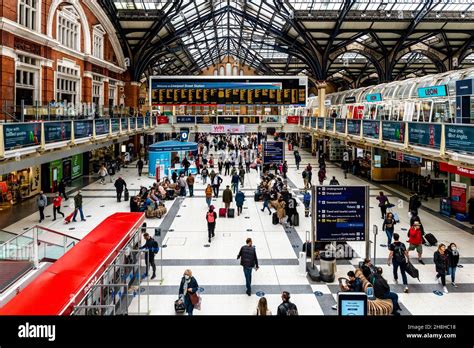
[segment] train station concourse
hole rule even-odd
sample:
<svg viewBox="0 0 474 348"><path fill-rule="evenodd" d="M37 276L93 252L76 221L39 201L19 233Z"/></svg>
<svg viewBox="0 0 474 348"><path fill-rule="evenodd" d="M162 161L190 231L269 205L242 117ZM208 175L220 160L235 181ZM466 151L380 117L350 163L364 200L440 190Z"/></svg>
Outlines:
<svg viewBox="0 0 474 348"><path fill-rule="evenodd" d="M455 345L466 339L469 331L463 320L474 316L474 2L461 0L261 0L168 1L164 0L0 0L0 325L25 324L27 317L54 320L67 315L108 325L116 318L158 320L173 320L173 330L220 320L256 320L255 325L269 325L256 316L300 316L296 319L271 323L312 329L305 317L318 322L320 332L333 331L335 317L346 332L365 322L379 334L387 328L387 316L400 330L393 339L396 344L433 342ZM33 326L12 331L16 339L38 337Z"/></svg>

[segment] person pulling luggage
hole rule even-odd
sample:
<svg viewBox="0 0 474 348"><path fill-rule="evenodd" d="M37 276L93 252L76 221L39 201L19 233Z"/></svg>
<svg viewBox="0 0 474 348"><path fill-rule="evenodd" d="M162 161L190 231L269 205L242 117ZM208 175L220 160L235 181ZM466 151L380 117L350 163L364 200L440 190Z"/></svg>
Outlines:
<svg viewBox="0 0 474 348"><path fill-rule="evenodd" d="M125 190L127 186L125 181L124 181L122 177L120 177L115 181L114 185L116 189L117 201L117 202L121 202L121 198L125 187Z"/></svg>

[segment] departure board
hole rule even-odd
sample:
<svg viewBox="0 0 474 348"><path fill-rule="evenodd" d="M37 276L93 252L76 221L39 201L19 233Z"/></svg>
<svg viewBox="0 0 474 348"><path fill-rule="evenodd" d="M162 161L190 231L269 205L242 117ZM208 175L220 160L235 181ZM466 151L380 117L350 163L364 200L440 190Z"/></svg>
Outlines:
<svg viewBox="0 0 474 348"><path fill-rule="evenodd" d="M150 78L150 99L152 105L171 105L176 106L180 105L197 106L222 105L253 105L280 106L285 105L306 106L308 77L300 76L285 77L263 76L254 77L246 76L225 77L205 76L186 76L178 77L157 76Z"/></svg>

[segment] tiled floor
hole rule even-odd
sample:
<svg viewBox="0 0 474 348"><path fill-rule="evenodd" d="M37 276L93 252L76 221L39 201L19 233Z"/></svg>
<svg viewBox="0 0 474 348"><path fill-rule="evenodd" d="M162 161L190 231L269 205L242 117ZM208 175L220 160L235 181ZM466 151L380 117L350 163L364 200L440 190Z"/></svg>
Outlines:
<svg viewBox="0 0 474 348"><path fill-rule="evenodd" d="M207 231L205 218L206 206L202 181L197 179L194 198L187 197L181 202L175 216L170 216L169 230L163 231L160 243L166 245L156 257L157 261L163 259L163 274L159 274L156 280L150 282L149 294L150 314L167 315L174 314L173 302L177 298L179 282L184 270L190 267L203 290L202 311L195 311L195 315L206 314L220 315L239 314L252 314L258 301L257 292L264 292L273 314L281 300L279 294L284 290L292 292L292 300L298 307L300 314L329 315L336 314L331 308L337 296L337 284L313 283L299 273L297 254L306 238L306 234L310 229L310 218L305 218L303 204L299 204L300 225L291 231L287 231L280 225L272 225L270 214L259 211L263 203L253 201L253 193L258 182L258 175L254 170L246 176L244 190L247 198L243 214L232 219L217 219L216 236L209 247L207 240ZM456 242L461 252L461 263L464 267L457 270L457 290L448 285L450 293L442 296L435 295L432 291L442 289L434 280L435 270L431 260L436 247L424 247L425 266L414 263L420 271L420 281L409 278L409 284L412 290L409 294L401 293L402 285L395 285L391 269L386 264L387 248L380 245L387 242L384 233L378 235L374 246L379 264L384 268L384 275L392 287L399 295L403 308L402 315L415 314L474 314L474 236L429 212L421 210L420 215L427 232L431 232L443 243ZM83 188L84 210L88 221L65 225L62 220L51 221L51 217L41 225L81 238L112 212L129 211L129 202L116 203L113 184L102 185L95 182ZM244 276L236 256L247 237L252 237L262 267L253 274L253 295L249 298L245 293ZM302 170L309 161L317 169L317 161L309 154L302 151L302 166L298 172L295 167L293 154L287 151L286 155L290 168L288 177L296 195L303 186ZM133 194L142 185L150 185L154 180L146 177L139 178L135 168L125 168L121 173ZM381 188L376 184L370 184L370 205L370 222L381 227L382 222L375 198ZM350 175L345 179L339 168L329 163L327 177L336 176L342 185L366 185L365 181ZM20 233L26 228L36 224L39 216L36 212L4 228L9 231ZM403 207L394 209L399 213L401 221L395 228L404 237L409 220L407 214L406 201L401 200ZM343 277L358 264L361 258L355 258L349 262L342 260L338 263L336 278ZM350 245L359 256L365 255L365 243L351 241ZM159 227L164 220L153 219L147 221L149 227ZM147 311L146 297L142 296L140 305L142 313ZM135 299L130 306L131 312L137 312L138 304ZM212 203L218 208L223 205L221 196ZM72 210L68 204L62 209L66 214ZM224 177L223 189L230 181L230 177ZM46 215L52 215L52 206L47 206ZM166 205L169 209L173 203L168 201ZM400 199L389 194L393 201ZM375 255L372 247L371 256Z"/></svg>

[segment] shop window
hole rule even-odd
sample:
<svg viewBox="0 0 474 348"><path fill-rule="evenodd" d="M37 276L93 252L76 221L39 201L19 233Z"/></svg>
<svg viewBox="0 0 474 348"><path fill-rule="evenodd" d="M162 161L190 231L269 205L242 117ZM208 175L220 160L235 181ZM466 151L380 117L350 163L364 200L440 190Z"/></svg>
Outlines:
<svg viewBox="0 0 474 348"><path fill-rule="evenodd" d="M18 17L18 23L32 30L37 30L38 25L39 1L37 0L19 0Z"/></svg>
<svg viewBox="0 0 474 348"><path fill-rule="evenodd" d="M57 40L64 46L77 51L80 50L80 30L79 17L73 7L68 6L59 11L58 10L57 27Z"/></svg>

